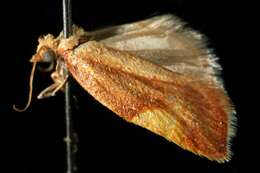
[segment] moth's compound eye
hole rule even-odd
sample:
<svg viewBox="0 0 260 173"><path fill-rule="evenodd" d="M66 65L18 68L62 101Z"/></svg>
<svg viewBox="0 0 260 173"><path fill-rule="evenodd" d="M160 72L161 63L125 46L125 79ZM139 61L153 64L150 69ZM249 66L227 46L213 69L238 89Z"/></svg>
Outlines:
<svg viewBox="0 0 260 173"><path fill-rule="evenodd" d="M52 49L47 49L49 50L44 51L42 55L42 62L47 62L45 63L53 62L54 61L56 56L54 52L55 51L50 50Z"/></svg>
<svg viewBox="0 0 260 173"><path fill-rule="evenodd" d="M48 48L44 49L46 50L42 49L42 51L40 53L41 60L38 62L41 62L41 65L39 66L38 67L39 70L44 72L48 72L52 70L53 70L55 62L56 56L55 52L52 50Z"/></svg>

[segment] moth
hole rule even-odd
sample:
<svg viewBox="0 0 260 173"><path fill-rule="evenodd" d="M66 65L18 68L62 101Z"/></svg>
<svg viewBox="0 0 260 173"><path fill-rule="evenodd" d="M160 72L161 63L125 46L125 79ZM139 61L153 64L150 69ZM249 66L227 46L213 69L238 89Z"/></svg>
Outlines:
<svg viewBox="0 0 260 173"><path fill-rule="evenodd" d="M32 97L32 90L33 76L37 62L49 62L56 67L51 76L54 83L41 92L38 96L39 99L53 96L64 87L68 76L66 69L82 87L98 101L118 115L127 121L143 127L161 136L183 148L196 154L220 162L231 160L230 139L235 135L235 111L219 77L220 65L216 62L217 58L207 46L203 35L185 26L185 23L173 15L167 14L128 24L119 25L88 32L77 26L73 26L73 35L65 40L62 33L56 38L50 34L39 38L39 44L36 52L30 60L33 64L30 80L30 91L28 102L25 108L16 110L22 111L28 108Z"/></svg>

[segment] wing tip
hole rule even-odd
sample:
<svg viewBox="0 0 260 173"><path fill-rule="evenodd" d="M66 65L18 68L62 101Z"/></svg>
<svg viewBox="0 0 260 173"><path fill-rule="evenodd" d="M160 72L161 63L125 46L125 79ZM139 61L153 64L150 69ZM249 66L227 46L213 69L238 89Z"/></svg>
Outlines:
<svg viewBox="0 0 260 173"><path fill-rule="evenodd" d="M223 156L218 158L214 157L208 157L206 156L209 160L216 161L219 163L225 163L230 162L234 154L231 149L231 143L234 137L236 136L237 124L236 112L234 108L234 106L232 106L231 109L232 109L230 113L229 114L228 119L229 117L228 124L227 141L227 145L226 152ZM206 155L201 155L199 156L206 157L204 156Z"/></svg>
<svg viewBox="0 0 260 173"><path fill-rule="evenodd" d="M234 106L232 106L232 110L230 114L229 115L228 133L227 136L227 158L226 156L225 161L230 161L232 157L234 154L231 150L231 143L236 134L237 128L237 119L235 115L236 115L236 110L235 112Z"/></svg>
<svg viewBox="0 0 260 173"><path fill-rule="evenodd" d="M168 115L156 110L144 112L138 116L131 120L131 122L138 125L150 130L160 136L162 136L166 139L171 142L173 142L182 148L199 156L203 158L206 158L212 161L215 161L219 163L225 163L230 161L233 155L232 151L231 150L231 142L236 133L236 128L237 120L235 116L236 112L233 106L229 107L228 126L226 141L226 150L223 152L212 154L213 155L204 152L200 150L194 150L185 145L182 145L182 142L176 142L177 138L174 141L172 138L172 133L168 134L166 129L161 129L159 128L166 127L163 122L174 121L170 116L166 117L162 117L166 115ZM176 129L175 127L175 133L178 128ZM178 136L175 135L173 136L178 137ZM160 132L164 132L165 133L160 133ZM153 122L150 121L152 120Z"/></svg>

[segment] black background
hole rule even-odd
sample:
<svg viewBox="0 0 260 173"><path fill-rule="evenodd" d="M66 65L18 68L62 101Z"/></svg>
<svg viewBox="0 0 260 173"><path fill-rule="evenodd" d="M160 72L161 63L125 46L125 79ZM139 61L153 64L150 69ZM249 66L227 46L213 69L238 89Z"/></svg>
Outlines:
<svg viewBox="0 0 260 173"><path fill-rule="evenodd" d="M109 25L126 23L150 17L157 14L172 13L182 18L192 27L205 34L210 42L209 46L214 49L223 68L222 75L225 82L225 86L236 107L238 120L238 129L237 134L232 143L233 159L229 162L221 165L183 150L174 144L140 127L127 123L96 101L75 82L73 82L73 94L77 99L73 105L75 111L73 115L75 126L79 139L77 159L79 172L97 172L103 170L117 172L124 172L128 171L137 172L142 171L147 172L151 171L168 172L227 172L234 173L241 172L246 167L247 171L253 167L257 159L253 158L257 150L254 144L257 137L253 136L249 123L257 116L252 110L254 106L253 98L258 94L253 88L257 80L253 72L254 58L245 52L245 45L252 45L251 50L255 46L250 42L246 42L247 33L246 29L250 28L252 24L247 15L246 4L229 1L211 1L207 2L182 0L134 1L103 1L99 0L89 1L73 0L73 22L89 30ZM65 172L65 146L63 140L65 130L64 117L64 96L62 92L50 99L36 100L36 94L52 83L48 74L36 72L34 84L34 95L31 107L26 112L18 113L12 110L12 104L24 105L27 99L29 74L32 66L28 61L36 49L38 36L49 33L58 35L62 28L62 16L61 1L45 0L31 1L11 1L2 5L1 16L1 78L0 109L2 134L1 143L5 145L1 148L3 160L3 166L8 165L7 169L0 167L0 172L11 172L15 169L22 173L59 172Z"/></svg>

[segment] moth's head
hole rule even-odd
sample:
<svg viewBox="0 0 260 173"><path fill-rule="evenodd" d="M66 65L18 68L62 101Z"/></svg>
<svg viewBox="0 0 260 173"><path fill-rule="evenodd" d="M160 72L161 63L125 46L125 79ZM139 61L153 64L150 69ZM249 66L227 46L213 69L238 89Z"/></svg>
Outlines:
<svg viewBox="0 0 260 173"><path fill-rule="evenodd" d="M77 46L83 43L88 41L89 39L88 33L86 32L81 28L74 25L73 27L72 34L73 35L68 38L64 38L62 31L59 36L55 38L52 34L48 34L44 36L41 36L38 40L38 44L36 53L35 53L30 61L33 62L52 62L57 59L55 58L62 57L65 51L72 50Z"/></svg>
<svg viewBox="0 0 260 173"><path fill-rule="evenodd" d="M83 43L88 41L89 39L88 33L83 30L82 28L75 26L73 26L72 34L73 35L68 38L64 38L62 32L56 39L53 35L49 34L44 36L41 36L38 40L39 44L38 44L36 52L32 57L30 61L31 62L33 63L32 72L31 71L29 86L30 86L29 95L28 101L26 105L23 109L16 108L14 104L13 108L17 111L21 112L26 110L29 106L31 101L32 95L33 85L32 87L33 81L33 79L36 66L37 63L40 62L50 63L49 67L45 69L42 69L42 71L51 71L53 68L56 60L60 58L63 58L64 53L67 51L73 50L75 47Z"/></svg>
<svg viewBox="0 0 260 173"><path fill-rule="evenodd" d="M41 36L38 40L39 44L38 44L36 52L32 57L30 61L31 62L35 63L40 62L53 62L56 57L56 51L58 47L59 43L59 39L55 38L53 35L49 34L45 36Z"/></svg>
<svg viewBox="0 0 260 173"><path fill-rule="evenodd" d="M56 51L59 44L58 45L59 42L57 38L50 34L48 34L48 35L40 37L38 41L40 41L39 42L36 53L34 54L30 60L33 64L33 65L30 77L29 86L30 89L29 90L28 100L26 106L23 108L18 108L14 105L13 104L13 109L19 112L22 112L26 110L29 106L31 102L32 96L33 87L33 83L34 73L36 68L36 64L39 62L46 62L51 64L48 68L44 69L41 70L44 71L49 71L53 69L55 60L57 56Z"/></svg>

